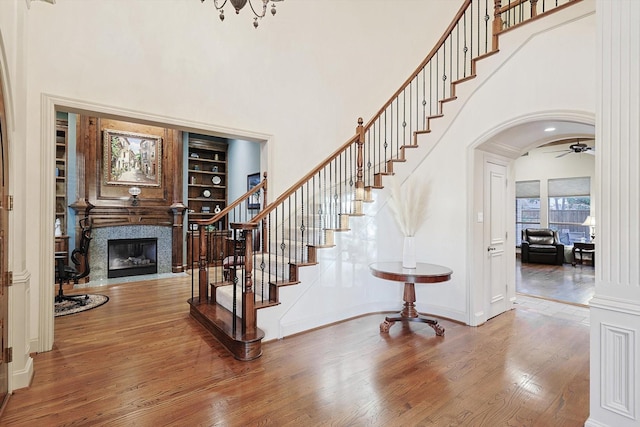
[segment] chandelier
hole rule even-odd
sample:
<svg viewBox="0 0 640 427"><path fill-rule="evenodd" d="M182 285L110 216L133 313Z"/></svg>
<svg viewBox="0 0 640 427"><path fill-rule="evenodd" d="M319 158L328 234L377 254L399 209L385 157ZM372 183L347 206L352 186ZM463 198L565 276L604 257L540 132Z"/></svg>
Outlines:
<svg viewBox="0 0 640 427"><path fill-rule="evenodd" d="M240 10L248 3L254 15L254 20L253 25L256 29L259 25L258 20L264 17L266 14L268 4L271 3L271 14L274 15L276 14L276 8L275 3L284 0L253 0L262 2L262 9L260 13L256 11L252 3L252 0L223 0L221 5L219 0L213 0L213 3L216 9L220 11L219 19L224 22L225 17L223 8L229 1L238 15ZM201 0L202 4L206 0Z"/></svg>

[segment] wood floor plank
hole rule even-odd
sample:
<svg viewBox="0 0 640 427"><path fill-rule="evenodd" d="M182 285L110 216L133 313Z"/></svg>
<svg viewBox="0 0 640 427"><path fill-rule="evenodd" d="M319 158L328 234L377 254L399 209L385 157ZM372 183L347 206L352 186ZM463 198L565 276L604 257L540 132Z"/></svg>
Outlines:
<svg viewBox="0 0 640 427"><path fill-rule="evenodd" d="M437 338L432 328L422 323L394 324L388 334L378 332L384 314L371 314L263 345L264 356L249 362L237 361L189 315L190 279L144 281L89 290L109 296L111 300L101 308L55 319L55 349L35 356L35 378L30 388L15 391L0 421L1 426L193 426L324 426L335 425L372 426L582 426L587 418L589 401L589 329L584 324L547 316L521 306L476 328L441 319L447 335Z"/></svg>
<svg viewBox="0 0 640 427"><path fill-rule="evenodd" d="M530 263L521 263L519 258L516 263L516 291L520 293L573 304L588 305L590 299L595 295L595 270L593 266L583 265L572 266L571 264L553 265Z"/></svg>

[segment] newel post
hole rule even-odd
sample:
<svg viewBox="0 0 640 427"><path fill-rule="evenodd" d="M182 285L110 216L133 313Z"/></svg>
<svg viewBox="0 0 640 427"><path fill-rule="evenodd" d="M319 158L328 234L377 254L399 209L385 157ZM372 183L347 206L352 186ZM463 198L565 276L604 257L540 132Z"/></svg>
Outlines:
<svg viewBox="0 0 640 427"><path fill-rule="evenodd" d="M244 334L248 332L255 331L257 327L252 272L253 274L253 230L257 229L258 223L234 223L230 225L232 229L241 229L244 237L244 283L242 289L242 333Z"/></svg>
<svg viewBox="0 0 640 427"><path fill-rule="evenodd" d="M199 267L199 302L208 302L208 290L207 267L207 245L205 227L201 225L198 225L199 237L199 259L198 263Z"/></svg>
<svg viewBox="0 0 640 427"><path fill-rule="evenodd" d="M503 23L501 16L501 0L494 0L494 18L492 30L493 30L492 39L492 50L494 51L498 49L498 34L501 32Z"/></svg>
<svg viewBox="0 0 640 427"><path fill-rule="evenodd" d="M531 16L532 18L538 15L537 10L537 4L538 0L530 0L531 6Z"/></svg>
<svg viewBox="0 0 640 427"><path fill-rule="evenodd" d="M172 215L173 220L172 225L172 273L179 273L184 271L183 256L183 232L184 218L187 208L182 202L176 202L171 205L169 210Z"/></svg>
<svg viewBox="0 0 640 427"><path fill-rule="evenodd" d="M365 131L363 125L363 120L361 116L358 120L358 125L356 130L357 136L357 143L356 186L356 200L364 200L364 178L363 161L364 157L363 153L363 149L365 138Z"/></svg>

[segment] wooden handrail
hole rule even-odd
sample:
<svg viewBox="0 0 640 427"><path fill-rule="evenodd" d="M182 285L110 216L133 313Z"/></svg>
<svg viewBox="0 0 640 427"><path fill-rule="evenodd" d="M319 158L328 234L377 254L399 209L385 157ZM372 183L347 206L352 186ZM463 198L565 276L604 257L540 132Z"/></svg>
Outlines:
<svg viewBox="0 0 640 427"><path fill-rule="evenodd" d="M496 9L497 12L502 13L509 11L509 10L519 6L520 4L525 3L531 1L529 0L511 0L514 2L510 2L506 5L502 6Z"/></svg>
<svg viewBox="0 0 640 427"><path fill-rule="evenodd" d="M537 0L532 2L531 11L531 17L527 18L527 19L512 25L507 28L503 28L497 25L494 29L494 37L497 37L501 33L508 31L516 27L536 20L540 18L544 15L557 12L583 0L566 0L566 2L541 12L538 12L537 7L537 2L541 0ZM494 0L496 4L494 13L496 18L504 13L529 0L512 0L515 2L501 7L502 0Z"/></svg>
<svg viewBox="0 0 640 427"><path fill-rule="evenodd" d="M362 133L360 129L362 126L363 119L359 118L358 123L358 127L354 136L341 146L322 162L299 180L274 201L267 206L257 215L252 218L251 222L255 223L266 218L268 214L272 211L315 175L337 157L350 146L358 141Z"/></svg>
<svg viewBox="0 0 640 427"><path fill-rule="evenodd" d="M264 179L257 185L248 191L238 198L233 202L211 218L207 219L195 219L189 222L195 223L199 225L208 225L213 224L222 219L230 212L257 191L264 188L266 192L267 184L267 174L268 173L264 172Z"/></svg>
<svg viewBox="0 0 640 427"><path fill-rule="evenodd" d="M453 79L466 78L474 72L474 60L489 53L488 36L492 36L492 49L497 50L498 34L503 34L501 10L510 10L514 4L522 5L526 0L516 0L506 9L501 5L504 0L493 0L494 22L488 26L489 0L484 0L485 14L473 14L474 0L463 0L463 4L435 46L412 74L365 126L359 117L356 134L285 191L273 203L267 203L265 180L208 220L194 220L190 222L200 225L208 225L229 217L235 208L257 191L264 189L263 209L245 222L233 222L228 225L233 234L222 236L218 233L206 234L205 227L200 227L198 290L198 303L219 303L216 298L216 287L233 284L231 333L227 317L220 316L213 331L230 340L225 345L242 361L261 334L257 326L256 309L279 303L278 286L299 283L298 268L318 262L317 248L335 246L334 233L348 230L349 215L363 215L362 203L368 201L365 183L375 189L382 185L381 175L393 174L394 162L403 161L409 133L425 130L426 122L425 69L435 63L435 79L442 79L432 96L431 82L432 76L429 69L429 115L434 101L440 115L442 102L453 99ZM227 273L211 280L210 275L224 269L224 260L217 259L212 264L208 253L207 238L239 239L236 234L242 231L244 248L227 265ZM448 74L444 63L442 71L438 70L438 60L441 50L444 58L449 44L453 45L455 39L458 51L453 54L463 61L463 75L450 64ZM409 106L408 129L404 109L401 118L396 107L396 119L390 118L390 133L386 133L387 109L393 117L395 104L402 107ZM533 18L525 17L527 22L582 0L567 0L565 4L538 15L532 7ZM470 28L471 53L467 49L467 11L472 15ZM252 241L258 237L253 230L261 230L261 254ZM411 95L414 86L423 90L422 101L416 93L415 104ZM420 114L420 104L424 121L413 121L412 108L418 107L414 114ZM474 30L478 31L478 45L474 56ZM237 321L242 322L241 337L236 334ZM464 35L463 51L460 50L460 29ZM239 303L242 310L241 319L236 312ZM192 295L196 277L194 273L192 281ZM477 19L478 26L473 27L473 19ZM403 129L402 139L398 131L399 127ZM445 84L450 84L450 89L445 91ZM407 88L410 103L406 103ZM451 62L452 53L445 57ZM443 92L437 91L441 83ZM418 81L422 72L422 84Z"/></svg>
<svg viewBox="0 0 640 427"><path fill-rule="evenodd" d="M364 127L365 131L369 129L373 124L393 102L407 87L411 82L429 62L438 51L458 23L461 18L472 1L473 0L465 0L462 5L445 31L436 44L426 57L409 77L402 85L379 110L373 117Z"/></svg>

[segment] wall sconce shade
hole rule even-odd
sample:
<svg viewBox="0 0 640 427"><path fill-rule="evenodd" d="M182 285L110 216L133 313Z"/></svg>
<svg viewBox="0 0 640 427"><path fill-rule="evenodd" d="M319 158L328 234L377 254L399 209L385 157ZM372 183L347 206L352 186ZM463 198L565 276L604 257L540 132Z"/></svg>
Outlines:
<svg viewBox="0 0 640 427"><path fill-rule="evenodd" d="M141 192L141 190L139 187L133 186L135 187L130 187L128 191L132 196L133 197L132 204L133 206L137 206L139 201L138 198Z"/></svg>

